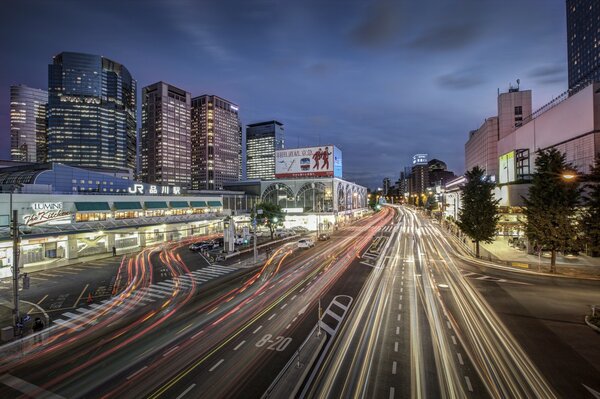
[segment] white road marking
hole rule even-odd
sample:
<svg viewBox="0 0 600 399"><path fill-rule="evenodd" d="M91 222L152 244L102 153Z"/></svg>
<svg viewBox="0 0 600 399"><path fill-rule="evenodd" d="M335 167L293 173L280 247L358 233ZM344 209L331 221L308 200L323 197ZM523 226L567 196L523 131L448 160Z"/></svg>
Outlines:
<svg viewBox="0 0 600 399"><path fill-rule="evenodd" d="M128 376L126 379L129 380L139 374L144 370L148 368L148 366L145 366Z"/></svg>
<svg viewBox="0 0 600 399"><path fill-rule="evenodd" d="M258 327L253 333L254 334L256 334L262 327L262 325Z"/></svg>
<svg viewBox="0 0 600 399"><path fill-rule="evenodd" d="M171 353L179 348L179 346L176 346L172 348L163 354L162 357L166 357L167 356Z"/></svg>
<svg viewBox="0 0 600 399"><path fill-rule="evenodd" d="M236 351L247 341L244 340L240 342L233 350Z"/></svg>
<svg viewBox="0 0 600 399"><path fill-rule="evenodd" d="M397 317L397 321L400 321L401 319L401 314L398 314Z"/></svg>
<svg viewBox="0 0 600 399"><path fill-rule="evenodd" d="M298 295L294 295L291 299L292 300L294 300L297 296Z"/></svg>
<svg viewBox="0 0 600 399"><path fill-rule="evenodd" d="M398 342L396 341L394 345L394 351L397 352L398 352Z"/></svg>
<svg viewBox="0 0 600 399"><path fill-rule="evenodd" d="M209 372L211 372L215 370L220 364L224 362L224 359L222 359L220 360L209 369Z"/></svg>
<svg viewBox="0 0 600 399"><path fill-rule="evenodd" d="M178 396L177 397L176 399L180 399L184 397L189 391L193 389L196 385L197 384L193 383L184 391Z"/></svg>
<svg viewBox="0 0 600 399"><path fill-rule="evenodd" d="M399 300L402 301L403 299L403 295L400 295Z"/></svg>
<svg viewBox="0 0 600 399"><path fill-rule="evenodd" d="M465 380L467 385L468 390L471 392L473 392L473 388L470 381L469 377L465 376Z"/></svg>
<svg viewBox="0 0 600 399"><path fill-rule="evenodd" d="M0 377L0 382L28 396L39 398L56 399L64 399L64 397L55 394L49 391L45 390L41 387L37 386L19 378L9 374L5 374Z"/></svg>
<svg viewBox="0 0 600 399"><path fill-rule="evenodd" d="M401 302L398 306L398 310L402 310L402 304Z"/></svg>
<svg viewBox="0 0 600 399"><path fill-rule="evenodd" d="M453 342L454 345L457 345L457 342L455 336L451 336L451 338Z"/></svg>
<svg viewBox="0 0 600 399"><path fill-rule="evenodd" d="M396 373L397 362L395 361L393 361L392 366L392 374L395 375Z"/></svg>
<svg viewBox="0 0 600 399"><path fill-rule="evenodd" d="M275 317L276 317L277 314L275 313L271 315L268 319L269 321L273 319Z"/></svg>
<svg viewBox="0 0 600 399"><path fill-rule="evenodd" d="M452 327L450 323L448 322L450 321L447 321L447 325L449 329L452 329Z"/></svg>
<svg viewBox="0 0 600 399"><path fill-rule="evenodd" d="M287 303L285 303L282 307L281 305L281 309L284 309L287 305Z"/></svg>
<svg viewBox="0 0 600 399"><path fill-rule="evenodd" d="M396 335L399 335L400 329L399 331L399 327L396 327Z"/></svg>
<svg viewBox="0 0 600 399"><path fill-rule="evenodd" d="M305 288L303 288L298 292L302 293L303 292Z"/></svg>
<svg viewBox="0 0 600 399"><path fill-rule="evenodd" d="M190 339L194 339L195 338L204 332L203 331L202 329L201 331L200 331L192 336Z"/></svg>
<svg viewBox="0 0 600 399"><path fill-rule="evenodd" d="M393 399L395 394L395 389L394 387L390 387L389 399Z"/></svg>
<svg viewBox="0 0 600 399"><path fill-rule="evenodd" d="M291 325L291 323L287 325L286 328L287 329L289 329Z"/></svg>
<svg viewBox="0 0 600 399"><path fill-rule="evenodd" d="M457 353L457 355L460 365L464 365L464 363L462 357L460 353Z"/></svg>

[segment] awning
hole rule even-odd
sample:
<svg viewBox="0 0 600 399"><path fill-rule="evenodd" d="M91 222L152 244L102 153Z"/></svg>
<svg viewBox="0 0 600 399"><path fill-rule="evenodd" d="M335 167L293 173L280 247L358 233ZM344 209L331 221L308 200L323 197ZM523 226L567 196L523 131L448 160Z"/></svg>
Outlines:
<svg viewBox="0 0 600 399"><path fill-rule="evenodd" d="M168 207L166 201L145 201L144 204L146 209L167 209Z"/></svg>
<svg viewBox="0 0 600 399"><path fill-rule="evenodd" d="M116 211L117 210L142 210L142 207L140 202L114 202L113 205Z"/></svg>
<svg viewBox="0 0 600 399"><path fill-rule="evenodd" d="M221 201L208 201L208 206L213 207L222 207L222 205Z"/></svg>
<svg viewBox="0 0 600 399"><path fill-rule="evenodd" d="M207 207L207 205L206 201L190 201L191 207L194 208L203 208Z"/></svg>
<svg viewBox="0 0 600 399"><path fill-rule="evenodd" d="M108 202L75 202L75 206L77 211L80 212L84 212L105 211L110 211L110 206L109 208Z"/></svg>
<svg viewBox="0 0 600 399"><path fill-rule="evenodd" d="M171 208L188 208L189 206L188 202L186 201L172 201L169 203Z"/></svg>

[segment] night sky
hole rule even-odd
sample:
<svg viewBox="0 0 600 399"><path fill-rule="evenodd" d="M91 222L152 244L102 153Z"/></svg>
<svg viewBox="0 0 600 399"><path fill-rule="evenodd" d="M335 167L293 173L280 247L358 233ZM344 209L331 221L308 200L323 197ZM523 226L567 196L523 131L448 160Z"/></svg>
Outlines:
<svg viewBox="0 0 600 399"><path fill-rule="evenodd" d="M382 177L390 176L395 182L404 165L410 165L412 154L423 152L447 162L450 169L461 174L464 168L464 144L470 130L478 128L486 117L496 115L496 89L505 90L520 77L522 89L532 89L535 109L567 89L565 0L407 0L211 1L101 1L22 0L0 2L1 61L0 66L0 158L9 159L9 85L20 84L47 89L47 65L61 50L101 54L125 65L138 82L138 93L143 86L162 80L189 91L194 95L215 94L239 104L242 124L274 119L285 123L286 147L335 143L343 152L345 178L372 187L381 186Z"/></svg>

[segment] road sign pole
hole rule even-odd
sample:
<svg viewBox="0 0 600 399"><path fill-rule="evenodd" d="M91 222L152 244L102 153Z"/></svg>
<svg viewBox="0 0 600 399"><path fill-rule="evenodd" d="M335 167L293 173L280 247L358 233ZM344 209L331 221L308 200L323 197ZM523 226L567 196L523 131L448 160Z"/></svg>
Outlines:
<svg viewBox="0 0 600 399"><path fill-rule="evenodd" d="M14 317L14 321L15 333L17 330L17 326L20 322L19 307L19 241L18 218L18 210L13 210L12 217L12 225L13 247L13 266L12 270L13 278L13 291L14 307L13 311Z"/></svg>

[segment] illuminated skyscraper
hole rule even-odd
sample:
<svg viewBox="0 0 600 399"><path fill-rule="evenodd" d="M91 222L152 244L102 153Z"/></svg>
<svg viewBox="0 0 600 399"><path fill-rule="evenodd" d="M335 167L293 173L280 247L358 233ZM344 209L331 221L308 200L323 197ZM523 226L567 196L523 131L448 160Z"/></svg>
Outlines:
<svg viewBox="0 0 600 399"><path fill-rule="evenodd" d="M136 82L124 66L105 57L80 53L64 52L55 56L49 67L48 92L48 161L91 167L126 169L134 170L136 153Z"/></svg>
<svg viewBox="0 0 600 399"><path fill-rule="evenodd" d="M246 179L273 179L275 174L275 151L284 149L284 131L283 124L277 121L276 120L251 124L247 125L246 132Z"/></svg>
<svg viewBox="0 0 600 399"><path fill-rule="evenodd" d="M566 4L567 26L568 72L568 81L569 89L576 91L584 87L591 82L600 80L600 3L596 0L567 0Z"/></svg>
<svg viewBox="0 0 600 399"><path fill-rule="evenodd" d="M183 90L163 82L159 82L142 89L142 118L141 141L141 178L143 182L191 187L191 94Z"/></svg>
<svg viewBox="0 0 600 399"><path fill-rule="evenodd" d="M203 95L192 99L192 189L220 190L225 182L239 181L241 177L242 132L237 105L214 95Z"/></svg>
<svg viewBox="0 0 600 399"><path fill-rule="evenodd" d="M10 120L11 142L11 159L15 161L32 162L46 162L47 111L48 95L47 91L28 87L23 85L10 86Z"/></svg>

